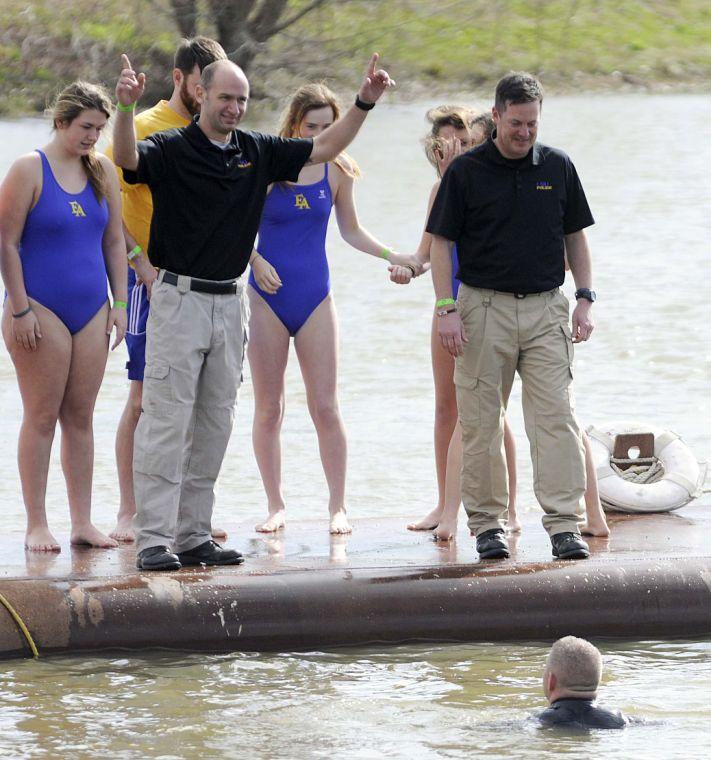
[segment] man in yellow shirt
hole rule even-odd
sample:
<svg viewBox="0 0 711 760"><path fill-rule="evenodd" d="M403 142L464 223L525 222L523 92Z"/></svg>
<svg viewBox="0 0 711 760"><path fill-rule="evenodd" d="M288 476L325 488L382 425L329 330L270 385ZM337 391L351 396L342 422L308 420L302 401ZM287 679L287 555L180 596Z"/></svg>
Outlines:
<svg viewBox="0 0 711 760"><path fill-rule="evenodd" d="M128 399L119 423L116 439L116 454L120 494L120 504L116 528L109 534L117 541L134 541L132 521L136 511L133 481L133 438L140 417L145 361L146 324L148 319L150 291L157 273L150 263L148 245L153 206L151 191L146 184L126 184L120 172L124 228L129 242L128 325L125 339L129 354L127 365L130 388ZM194 97L195 87L199 82L203 68L213 62L227 57L220 44L206 37L200 36L182 41L176 50L172 75L174 87L170 99L161 101L135 118L136 139L141 140L156 132L186 126L199 111L199 105ZM224 531L214 530L215 535L224 536ZM113 153L110 147L107 153L113 159Z"/></svg>

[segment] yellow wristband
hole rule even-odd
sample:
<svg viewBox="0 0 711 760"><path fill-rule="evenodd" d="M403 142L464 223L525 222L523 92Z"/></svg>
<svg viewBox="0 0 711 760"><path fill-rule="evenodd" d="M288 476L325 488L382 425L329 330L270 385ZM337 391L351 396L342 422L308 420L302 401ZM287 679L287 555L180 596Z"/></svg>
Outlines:
<svg viewBox="0 0 711 760"><path fill-rule="evenodd" d="M141 245L136 245L131 251L127 253L127 257L129 261L131 261L141 254L143 249L139 246Z"/></svg>
<svg viewBox="0 0 711 760"><path fill-rule="evenodd" d="M127 302L119 300L114 300L113 304L113 308L127 309Z"/></svg>
<svg viewBox="0 0 711 760"><path fill-rule="evenodd" d="M122 104L119 101L116 105L117 110L123 112L131 112L135 111L136 105L136 103L131 104L127 106Z"/></svg>
<svg viewBox="0 0 711 760"><path fill-rule="evenodd" d="M380 252L380 256L385 259L389 261L391 256L393 252L392 249L387 248L383 248Z"/></svg>

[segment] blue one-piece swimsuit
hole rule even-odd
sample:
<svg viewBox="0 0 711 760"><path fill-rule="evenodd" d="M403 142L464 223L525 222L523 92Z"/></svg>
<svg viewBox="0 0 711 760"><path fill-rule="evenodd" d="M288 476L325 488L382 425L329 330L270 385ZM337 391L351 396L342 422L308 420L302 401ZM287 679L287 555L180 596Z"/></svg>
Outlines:
<svg viewBox="0 0 711 760"><path fill-rule="evenodd" d="M309 185L275 184L266 199L259 230L257 250L276 270L283 284L274 295L261 291L250 271L249 282L265 301L286 328L291 336L295 335L330 291L330 279L325 247L326 233L332 206L332 196L328 179L328 164L325 164L324 176L319 182Z"/></svg>
<svg viewBox="0 0 711 760"><path fill-rule="evenodd" d="M452 266L452 288L453 298L456 300L458 293L460 281L457 277L459 267L456 243L452 248L451 258Z"/></svg>
<svg viewBox="0 0 711 760"><path fill-rule="evenodd" d="M107 276L103 253L103 235L108 222L108 208L106 200L98 201L89 182L80 194L66 193L57 182L45 154L38 150L42 163L42 190L39 200L27 216L19 248L27 295L54 313L65 325L71 334L77 333L91 320L107 301Z"/></svg>

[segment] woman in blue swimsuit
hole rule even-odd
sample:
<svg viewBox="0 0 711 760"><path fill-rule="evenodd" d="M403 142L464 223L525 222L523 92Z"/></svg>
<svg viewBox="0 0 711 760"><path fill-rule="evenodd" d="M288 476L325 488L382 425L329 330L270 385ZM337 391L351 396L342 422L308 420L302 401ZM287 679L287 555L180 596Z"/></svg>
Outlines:
<svg viewBox="0 0 711 760"><path fill-rule="evenodd" d="M347 443L337 397L337 320L330 287L325 247L326 227L333 206L342 238L356 249L377 257L385 256L394 264L419 268L413 257L392 252L360 226L353 198L353 185L359 169L344 153L331 163L305 166L296 184L280 183L273 186L265 203L256 251L252 255L249 292L251 311L248 353L255 395L253 446L268 500L268 518L255 527L258 532L274 532L285 525L285 503L281 488L281 460L280 431L284 405L284 379L290 340L293 336L306 390L309 411L316 427L321 458L329 490L330 533L348 533L351 529L346 516L345 495ZM306 84L295 93L281 125L281 137L315 137L333 123L340 114L334 94L322 84Z"/></svg>
<svg viewBox="0 0 711 760"><path fill-rule="evenodd" d="M7 294L2 315L2 333L17 373L24 412L18 447L19 469L27 517L26 548L32 551L59 551L61 547L48 528L45 501L50 453L57 422L61 425L61 458L67 489L71 521L71 543L108 548L118 545L90 522L93 461L93 409L105 369L110 331L117 330L113 348L122 340L126 326L126 251L122 231L119 188L116 170L109 159L95 153L95 145L111 113L111 102L103 89L77 81L58 96L53 115L54 135L48 146L19 158L11 167L0 189L0 263ZM107 273L114 299L113 308L108 307Z"/></svg>

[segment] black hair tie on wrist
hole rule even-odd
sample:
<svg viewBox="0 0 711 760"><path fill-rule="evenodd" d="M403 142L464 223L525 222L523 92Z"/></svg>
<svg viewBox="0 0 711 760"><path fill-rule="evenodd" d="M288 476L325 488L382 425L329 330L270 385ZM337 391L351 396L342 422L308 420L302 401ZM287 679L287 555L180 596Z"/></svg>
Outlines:
<svg viewBox="0 0 711 760"><path fill-rule="evenodd" d="M12 316L15 319L24 317L26 315L32 311L32 310L31 306L29 306L24 310L22 311L17 313L13 313Z"/></svg>

